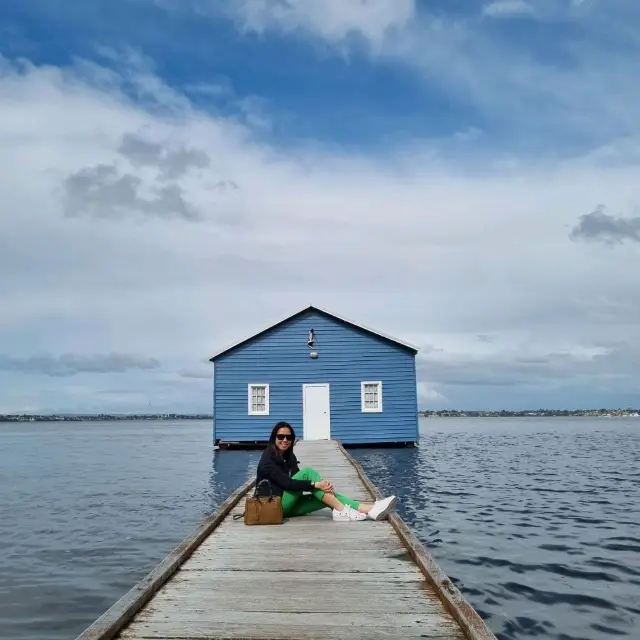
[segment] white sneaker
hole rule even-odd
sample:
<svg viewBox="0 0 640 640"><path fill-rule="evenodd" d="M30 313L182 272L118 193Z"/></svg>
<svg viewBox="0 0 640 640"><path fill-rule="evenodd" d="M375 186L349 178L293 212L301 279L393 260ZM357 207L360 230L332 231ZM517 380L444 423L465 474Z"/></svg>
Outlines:
<svg viewBox="0 0 640 640"><path fill-rule="evenodd" d="M367 515L371 520L383 520L394 510L397 503L397 499L394 495L377 501Z"/></svg>
<svg viewBox="0 0 640 640"><path fill-rule="evenodd" d="M332 515L334 521L345 522L367 520L367 515L358 511L347 505L345 505L343 509L339 510L333 509Z"/></svg>

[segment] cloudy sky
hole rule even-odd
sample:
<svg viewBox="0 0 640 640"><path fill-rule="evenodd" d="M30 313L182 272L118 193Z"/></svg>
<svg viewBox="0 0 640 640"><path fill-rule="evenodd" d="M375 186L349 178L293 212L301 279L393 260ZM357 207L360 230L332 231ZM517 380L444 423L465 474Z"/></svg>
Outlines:
<svg viewBox="0 0 640 640"><path fill-rule="evenodd" d="M626 0L103 0L7 0L0 8L0 411L210 411L212 352L312 303L418 345L420 407L502 408L640 406L640 4Z"/></svg>

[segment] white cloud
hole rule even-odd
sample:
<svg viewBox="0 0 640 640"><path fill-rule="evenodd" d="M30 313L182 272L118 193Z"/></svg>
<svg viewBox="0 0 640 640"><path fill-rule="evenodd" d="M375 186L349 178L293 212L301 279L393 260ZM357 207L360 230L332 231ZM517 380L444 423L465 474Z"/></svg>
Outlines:
<svg viewBox="0 0 640 640"><path fill-rule="evenodd" d="M420 408L429 407L435 403L439 406L450 404L450 400L434 388L435 387L434 383L420 381L417 385L418 404Z"/></svg>
<svg viewBox="0 0 640 640"><path fill-rule="evenodd" d="M304 0L242 0L232 3L214 1L210 3L218 10L227 11L236 16L244 30L261 32L273 28L281 29L286 32L312 32L337 45L350 35L358 34L370 42L375 49L379 48L383 42L394 30L403 28L416 13L415 0L318 0L311 2Z"/></svg>
<svg viewBox="0 0 640 640"><path fill-rule="evenodd" d="M640 6L625 0L611 0L605 3L558 0L498 0L485 4L481 11L462 16L419 9L414 1L321 0L314 2L299 0L245 0L233 3L206 0L199 5L216 16L232 16L243 30L282 35L294 35L307 42L323 43L345 56L350 52L354 32L369 45L374 58L404 64L418 74L428 90L444 91L450 100L480 112L485 120L528 147L563 137L599 144L638 133L637 105L640 101L640 84L628 80L636 75L636 60L640 52L640 39L630 26L640 20ZM560 39L550 37L545 46L539 39L536 46L516 34L499 33L483 24L485 17L505 18L525 15L557 25Z"/></svg>
<svg viewBox="0 0 640 640"><path fill-rule="evenodd" d="M529 15L534 13L532 5L524 0L498 0L488 4L483 7L483 14L492 17L509 17L514 16Z"/></svg>
<svg viewBox="0 0 640 640"><path fill-rule="evenodd" d="M127 81L143 87L154 108L137 105L121 91L122 79L115 72L84 64L68 70L3 63L0 82L0 293L3 303L0 332L4 362L27 363L44 354L81 363L113 353L158 360L157 369L74 376L74 390L51 379L41 386L29 372L2 378L0 404L19 408L146 410L149 401L155 409L210 410L210 381L201 377L208 368L201 361L214 351L312 302L421 345L421 398L426 402L459 402L454 392L463 384L497 385L509 377L539 396L562 379L578 381L580 394L597 388L609 392L613 374L619 391L637 391L638 362L629 346L637 343L640 305L637 282L640 260L637 243L620 244L614 252L597 244L571 242L568 235L579 219L603 202L621 216L631 217L638 198L635 168L622 161L606 163L594 156L532 161L483 156L460 161L428 143L379 160L316 148L277 150L253 137L251 130L236 121L200 113L181 95L167 86L146 67L127 61ZM166 215L181 208L175 200L140 216L135 199L123 200L112 217L106 198L98 216L87 203L73 216L65 215L65 181L80 171L103 165L139 179L140 198L165 178L180 188L183 198L201 213L197 219ZM143 162L121 152L133 135L153 142ZM199 163L171 164L180 150ZM237 188L219 189L220 181L233 181Z"/></svg>

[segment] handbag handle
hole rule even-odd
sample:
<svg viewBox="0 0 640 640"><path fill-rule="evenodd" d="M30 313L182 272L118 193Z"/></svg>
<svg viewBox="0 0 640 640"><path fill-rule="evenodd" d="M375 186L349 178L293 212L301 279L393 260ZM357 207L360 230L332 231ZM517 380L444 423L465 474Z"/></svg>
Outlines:
<svg viewBox="0 0 640 640"><path fill-rule="evenodd" d="M269 488L269 501L272 501L274 496L273 493L273 488L270 481L266 478L265 478L256 484L254 492L254 497L257 497L258 493L258 489L263 483L267 483Z"/></svg>

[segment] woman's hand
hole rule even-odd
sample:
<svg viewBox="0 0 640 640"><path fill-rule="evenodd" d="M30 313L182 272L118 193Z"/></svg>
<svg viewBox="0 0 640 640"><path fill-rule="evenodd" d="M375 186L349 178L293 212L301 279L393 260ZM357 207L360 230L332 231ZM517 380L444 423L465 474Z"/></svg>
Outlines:
<svg viewBox="0 0 640 640"><path fill-rule="evenodd" d="M323 491L329 493L333 493L334 489L332 483L327 480L320 480L322 481L315 482L315 488Z"/></svg>

